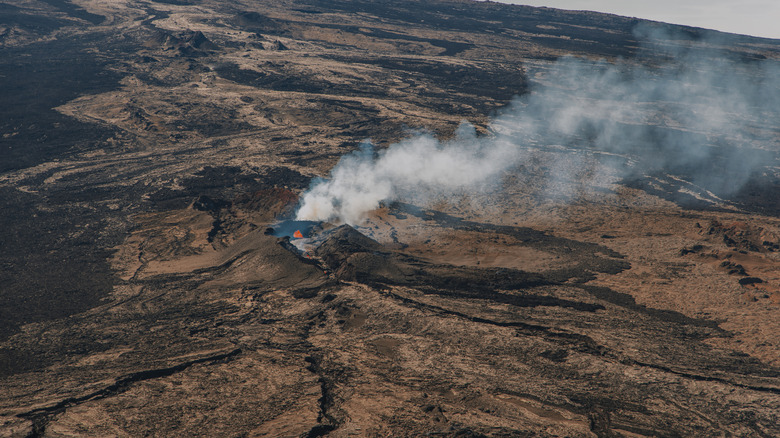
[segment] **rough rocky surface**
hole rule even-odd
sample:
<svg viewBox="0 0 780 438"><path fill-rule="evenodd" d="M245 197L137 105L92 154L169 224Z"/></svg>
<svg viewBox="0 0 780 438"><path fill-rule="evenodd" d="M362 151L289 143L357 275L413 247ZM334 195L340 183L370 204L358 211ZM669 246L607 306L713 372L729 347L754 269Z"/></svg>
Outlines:
<svg viewBox="0 0 780 438"><path fill-rule="evenodd" d="M324 224L302 245L267 229L292 213L300 193L366 137L384 147L421 128L447 139L465 118L488 136L488 118L543 75L552 60L569 55L654 65L664 62L664 52L642 49L632 31L640 20L600 14L460 1L395 1L28 0L0 3L0 380L0 437L110 436L708 436L780 436L780 216L777 150L764 150L767 168L729 198L692 189L684 174L653 174L588 189L563 181L583 192L576 200L549 198L539 176L577 152L539 145L533 159L502 180L501 191L433 205L390 204L373 211L359 227ZM779 41L720 34L720 44L746 62L780 59ZM689 45L707 32L678 28ZM776 135L779 126L759 127Z"/></svg>

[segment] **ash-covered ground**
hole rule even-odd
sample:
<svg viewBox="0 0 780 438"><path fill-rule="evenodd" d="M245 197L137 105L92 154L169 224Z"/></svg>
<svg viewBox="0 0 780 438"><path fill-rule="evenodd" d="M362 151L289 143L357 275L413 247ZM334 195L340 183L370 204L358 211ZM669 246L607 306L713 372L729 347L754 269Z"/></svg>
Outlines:
<svg viewBox="0 0 780 438"><path fill-rule="evenodd" d="M780 124L780 42L598 14L464 1L374 1L44 0L0 3L0 346L0 436L570 436L780 436Z"/></svg>

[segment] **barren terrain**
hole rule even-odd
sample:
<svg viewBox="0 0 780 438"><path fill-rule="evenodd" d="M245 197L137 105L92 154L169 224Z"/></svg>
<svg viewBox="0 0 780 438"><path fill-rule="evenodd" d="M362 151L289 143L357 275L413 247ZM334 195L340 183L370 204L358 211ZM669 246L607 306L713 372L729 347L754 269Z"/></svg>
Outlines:
<svg viewBox="0 0 780 438"><path fill-rule="evenodd" d="M672 45L707 56L725 52L749 66L780 61L780 42L656 24L679 38L647 45L636 36L639 20L601 14L452 0L375 2L364 0L253 1L171 0L0 0L0 376L0 436L462 436L715 436L780 436L780 117L773 113L748 125L763 142L733 153L713 139L715 166L753 153L761 163L737 191L724 189L729 173L708 186L695 180L689 167L654 168L625 177L618 166L643 160L642 153L618 155L580 145L536 142L523 147L530 159L504 173L495 188L422 202L411 199L383 203L357 224L317 223L299 240L282 231L303 192L368 137L381 149L423 131L448 140L465 119L486 139L497 134L489 120L535 85L560 86L549 78L555 61L566 56L666 69ZM710 138L715 135L660 121L654 128ZM568 178L545 179L564 167Z"/></svg>

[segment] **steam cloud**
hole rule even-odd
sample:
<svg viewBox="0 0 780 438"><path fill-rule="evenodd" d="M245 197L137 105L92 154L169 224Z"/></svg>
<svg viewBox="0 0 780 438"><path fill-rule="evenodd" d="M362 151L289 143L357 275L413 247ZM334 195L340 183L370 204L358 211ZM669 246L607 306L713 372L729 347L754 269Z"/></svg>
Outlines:
<svg viewBox="0 0 780 438"><path fill-rule="evenodd" d="M490 122L490 135L478 137L472 125L463 122L452 140L441 142L429 134L420 134L376 152L371 142L364 142L359 150L343 157L327 179L317 180L303 196L297 215L298 220L338 221L358 225L365 213L378 207L381 201L430 199L463 191L474 191L495 186L503 175L522 163L534 146L555 145L612 154L623 158L620 171L624 177L659 170L680 174L689 181L717 193L728 194L738 189L759 169L771 166L780 147L780 62L771 60L733 60L717 41L680 42L645 28L636 32L652 44L656 59L659 51L669 59L660 66L651 67L625 62L612 63L571 58L564 58L545 68L530 72L538 81L531 84L531 92L516 99Z"/></svg>

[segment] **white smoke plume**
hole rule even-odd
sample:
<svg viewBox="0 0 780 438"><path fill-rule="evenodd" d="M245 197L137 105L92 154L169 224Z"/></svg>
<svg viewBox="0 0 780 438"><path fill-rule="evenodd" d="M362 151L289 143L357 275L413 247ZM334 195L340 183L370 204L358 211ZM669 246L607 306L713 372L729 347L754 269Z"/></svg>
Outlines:
<svg viewBox="0 0 780 438"><path fill-rule="evenodd" d="M359 224L365 213L378 207L381 201L421 200L494 186L504 174L522 163L532 145L554 145L609 153L624 157L622 175L627 176L657 170L680 173L690 181L715 192L728 194L738 189L759 169L774 165L780 145L780 63L776 60L734 60L714 41L680 43L667 35L658 35L643 28L640 32L652 45L657 60L659 49L668 60L659 66L649 67L633 62L623 61L614 63L567 58L528 73L534 79L529 93L516 99L490 122L491 135L478 136L468 123L463 123L452 140L440 141L429 134L421 134L378 151L367 141L361 149L342 158L327 179L317 180L303 196L297 215L297 220L319 220Z"/></svg>
<svg viewBox="0 0 780 438"><path fill-rule="evenodd" d="M423 193L450 193L463 188L475 189L481 185L490 184L499 173L517 163L518 157L516 145L501 138L479 138L470 124L464 123L459 128L454 139L447 142L440 142L429 134L420 135L393 145L386 149L376 152L370 142L363 143L360 150L343 157L333 170L330 179L317 182L304 196L297 216L297 220L338 220L352 224L358 224L364 213L376 208L380 201L402 199L414 194L418 196Z"/></svg>

